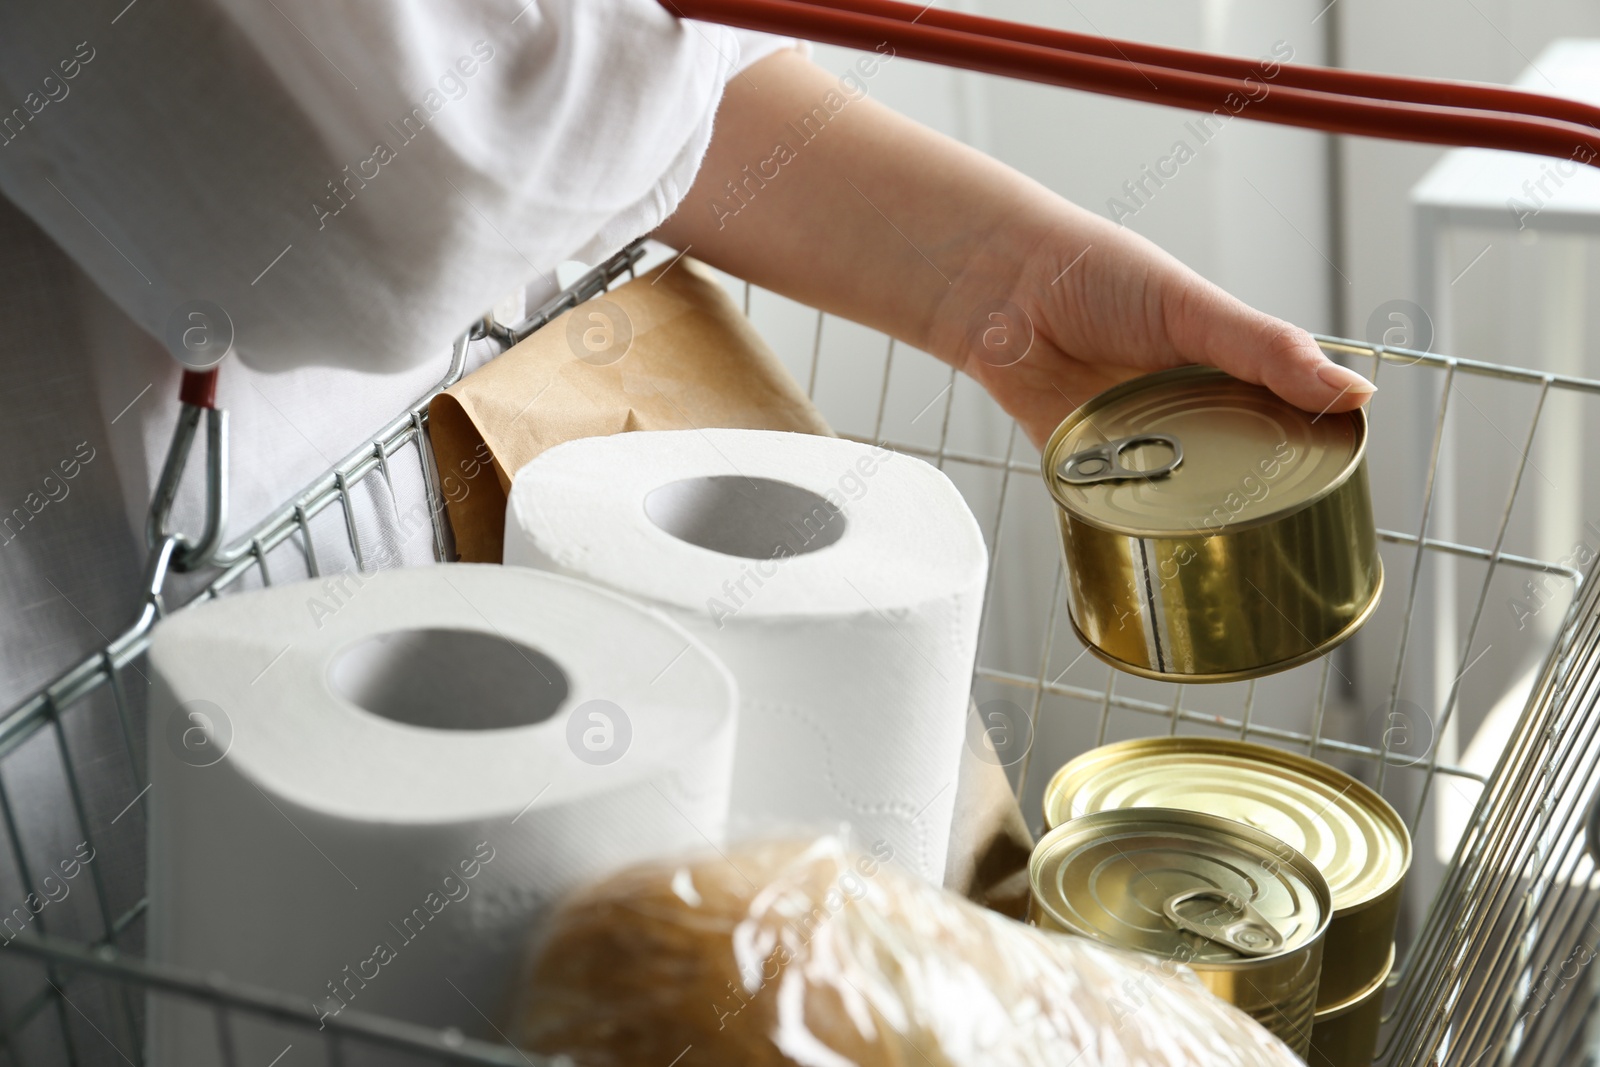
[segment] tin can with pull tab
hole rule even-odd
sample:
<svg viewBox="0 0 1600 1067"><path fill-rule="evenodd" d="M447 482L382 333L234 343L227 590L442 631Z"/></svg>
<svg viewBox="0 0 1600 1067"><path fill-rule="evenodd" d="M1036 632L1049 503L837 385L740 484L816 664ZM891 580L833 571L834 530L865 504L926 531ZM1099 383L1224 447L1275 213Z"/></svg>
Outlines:
<svg viewBox="0 0 1600 1067"><path fill-rule="evenodd" d="M1413 859L1409 833L1395 808L1365 784L1320 761L1272 747L1225 738L1172 736L1125 740L1084 752L1057 771L1044 790L1043 811L1046 829L1096 811L1147 807L1198 811L1247 824L1290 845L1316 866L1329 884L1333 908L1319 985L1319 1013L1359 996L1388 974L1406 874Z"/></svg>
<svg viewBox="0 0 1600 1067"><path fill-rule="evenodd" d="M1043 476L1054 500L1068 578L1067 591L1071 622L1086 646L1112 665L1136 675L1177 682L1225 682L1262 676L1306 662L1348 639L1376 609L1383 580L1366 471L1367 420L1364 411L1320 414L1299 410L1268 391L1211 368L1183 367L1134 379L1093 397L1061 422L1043 451Z"/></svg>
<svg viewBox="0 0 1600 1067"><path fill-rule="evenodd" d="M1328 885L1313 863L1280 840L1246 825L1200 813L1165 809L1108 810L1070 820L1043 837L1030 860L1030 922L1042 929L1088 937L1116 947L1145 953L1188 966L1213 993L1251 1015L1303 1058L1310 1045L1325 934L1332 909Z"/></svg>

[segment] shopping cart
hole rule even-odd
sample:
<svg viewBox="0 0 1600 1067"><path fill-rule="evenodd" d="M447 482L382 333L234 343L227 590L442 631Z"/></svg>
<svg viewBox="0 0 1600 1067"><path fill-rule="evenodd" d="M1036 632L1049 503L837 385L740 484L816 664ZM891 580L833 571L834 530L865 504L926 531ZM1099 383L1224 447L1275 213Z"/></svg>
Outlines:
<svg viewBox="0 0 1600 1067"><path fill-rule="evenodd" d="M1249 738L1342 763L1408 800L1401 813L1415 829L1434 795L1457 784L1485 787L1452 861L1440 877L1414 877L1407 892L1426 919L1414 929L1395 972L1383 1064L1563 1064L1576 1062L1596 1000L1586 973L1600 937L1589 801L1599 779L1597 721L1589 712L1600 670L1600 595L1573 563L1509 551L1536 440L1553 397L1600 398L1600 382L1327 337L1325 350L1376 377L1383 387L1372 404L1375 488L1403 472L1382 457L1387 428L1416 429L1417 395L1432 403L1431 449L1408 476L1420 480L1410 527L1382 530L1389 581L1385 650L1395 656L1387 713L1403 704L1402 665L1422 659L1417 636L1431 606L1423 572L1441 560L1475 565L1484 573L1476 596L1462 599L1455 680L1429 712L1437 734L1449 730L1497 576L1533 576L1562 596L1546 617L1562 623L1527 629L1529 649L1557 634L1525 713L1492 776L1393 744L1385 713L1347 738L1326 728L1341 666L1338 652L1290 673L1297 700L1265 696L1261 686L1185 687L1130 680L1086 657L1061 619L1062 573L1057 555L1012 552L1019 511L1042 499L1036 458L1009 420L945 369L882 338L883 384L865 432L846 434L925 458L951 472L986 526L993 566L975 692L1008 694L1023 710L1036 742L1011 770L1018 792L1031 797L1052 768L1038 766L1053 726L1068 721L1081 729L1065 752L1111 737L1199 731ZM143 828L84 787L86 775L116 773L145 782L143 655L156 620L185 606L166 602L175 568L207 576L191 604L249 585L314 576L325 567L310 550L312 524L326 513L345 525L352 560L375 564L353 515L353 497L368 478L394 485L392 464L418 463L431 514L442 515L441 485L426 446L428 399L461 376L468 343L489 338L508 345L637 269L645 250L636 244L589 273L527 321L508 327L486 319L458 341L439 384L244 535L225 543L208 527L193 537L167 529L164 512L185 460L198 465L202 424L209 457L222 455L223 420L203 406L184 406L166 482L153 508L143 610L129 628L0 719L0 814L6 851L29 892L44 858L29 847L31 822L63 819L90 847ZM91 922L83 933L52 932L48 910L0 951L0 1037L15 1064L141 1063L144 996L153 991L208 1005L216 1021L217 1062L234 1066L231 1031L245 1017L296 1027L295 1062L338 1064L356 1050L382 1050L390 1062L543 1065L516 1050L351 1009L326 1018L308 998L142 959L143 885L109 886L91 862L78 882L92 895ZM1517 406L1507 395L1520 389L1528 401L1497 520L1481 544L1430 534L1453 411L1468 411L1474 385L1492 387L1503 411ZM83 721L115 720L121 767L83 767L72 743ZM43 750L63 768L58 789L19 804L10 785L23 754L36 766ZM795 368L815 393L833 354L837 320L809 311L809 363ZM1007 591L1044 588L1053 571L1053 593L1021 634L1008 622ZM207 492L218 503L225 495L226 467L211 461L205 469ZM930 370L944 385L912 420L895 418L926 392ZM745 305L759 321L775 297L744 288ZM447 525L433 526L434 555L451 555ZM895 440L897 428L929 427L921 440Z"/></svg>

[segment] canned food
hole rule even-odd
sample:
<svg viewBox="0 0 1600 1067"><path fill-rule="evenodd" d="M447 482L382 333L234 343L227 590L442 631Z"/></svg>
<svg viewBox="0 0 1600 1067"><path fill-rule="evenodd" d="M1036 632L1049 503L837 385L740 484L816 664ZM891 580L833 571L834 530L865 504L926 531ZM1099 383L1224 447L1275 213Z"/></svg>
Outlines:
<svg viewBox="0 0 1600 1067"><path fill-rule="evenodd" d="M1327 883L1311 862L1284 843L1243 824L1199 813L1161 809L1104 811L1072 820L1046 834L1030 859L1030 922L1043 929L1085 936L1116 947L1143 952L1187 965L1213 993L1249 1014L1303 1057L1309 1047L1323 946L1331 906Z"/></svg>
<svg viewBox="0 0 1600 1067"><path fill-rule="evenodd" d="M1317 866L1329 885L1333 908L1320 979L1319 1009L1343 1002L1365 990L1389 965L1405 875L1412 859L1409 835L1397 812L1373 789L1322 762L1266 746L1233 740L1189 737L1159 737L1122 742L1097 748L1067 763L1053 776L1044 793L1044 822L1049 828L1080 816L1112 809L1155 808L1201 811L1243 823L1287 843Z"/></svg>
<svg viewBox="0 0 1600 1067"><path fill-rule="evenodd" d="M1363 410L1318 415L1295 408L1266 390L1210 368L1185 367L1140 377L1105 391L1078 408L1054 431L1043 453L1043 476L1055 501L1067 572L1069 615L1080 638L1099 658L1136 675L1176 682L1221 682L1257 677L1295 666L1326 652L1352 635L1376 609L1383 581L1365 463L1368 424Z"/></svg>
<svg viewBox="0 0 1600 1067"><path fill-rule="evenodd" d="M1394 949L1391 944L1388 965L1371 985L1345 1001L1317 1011L1312 1033L1310 1050L1306 1057L1310 1067L1370 1067L1375 1057L1382 1022L1387 982L1393 965Z"/></svg>

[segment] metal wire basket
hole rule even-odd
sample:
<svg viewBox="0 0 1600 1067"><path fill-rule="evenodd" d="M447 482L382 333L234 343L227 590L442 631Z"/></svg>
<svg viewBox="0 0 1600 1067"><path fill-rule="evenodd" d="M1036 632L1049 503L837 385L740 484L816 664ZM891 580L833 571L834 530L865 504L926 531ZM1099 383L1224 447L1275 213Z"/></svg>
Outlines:
<svg viewBox="0 0 1600 1067"><path fill-rule="evenodd" d="M1378 492L1410 506L1414 524L1382 530L1391 585L1378 641L1341 650L1290 673L1285 686L1185 687L1129 680L1089 659L1059 620L1064 578L1057 552L1013 545L1037 494L1014 491L1037 478L1038 464L1013 424L941 366L934 371L944 387L907 420L896 413L921 401L896 389L895 344L884 347L882 389L844 436L880 442L947 468L985 524L993 562L974 694L1015 700L1032 743L1010 770L1019 797L1034 802L1050 768L1039 763L1114 737L1209 730L1281 745L1355 769L1397 800L1416 831L1445 787L1483 788L1450 863L1411 881L1415 914L1395 977L1382 1063L1576 1063L1595 999L1583 974L1600 941L1588 812L1600 742L1589 708L1600 666L1600 598L1574 562L1509 550L1521 524L1524 476L1551 397L1600 397L1600 382L1320 337L1325 350L1382 379L1374 414L1373 479ZM460 377L472 339L512 343L634 270L644 252L636 244L589 273L527 321L508 328L486 319L459 340L439 384L243 537L221 543L226 434L222 415L186 407L155 500L142 612L129 628L0 719L0 828L19 883L34 895L42 859L29 842L32 823L64 820L89 848L144 797L118 811L84 786L89 776L111 773L105 760L87 769L75 751L78 723L113 716L121 743L114 770L135 784L144 783L142 686L132 685L153 625L168 609L173 569L210 568L192 603L275 578L274 563L291 547L307 576L321 573L311 526L325 512L342 519L356 567L387 563L363 544L354 512L354 491L374 478L393 489L391 462L420 463L437 559L452 555L439 482L426 442L428 399ZM66 933L43 907L22 933L0 932L0 1035L14 1064L143 1063L143 1005L150 990L199 1002L215 1014L218 1063L236 1065L231 1032L242 1017L285 1023L304 1033L279 1054L295 1063L341 1064L357 1050L376 1052L387 1062L534 1065L546 1062L511 1048L351 1010L326 1018L309 999L142 959L143 883L115 887L87 863L90 905ZM1441 756L1442 744L1420 753L1397 745L1388 724L1421 693L1434 735L1444 739L1455 722L1487 605L1505 574L1539 579L1543 605L1558 604L1524 639L1546 666L1493 775ZM1450 402L1469 382L1531 397L1521 458L1505 470L1506 501L1481 537L1440 536L1431 526L1455 476L1440 461L1451 452ZM166 511L203 417L207 422L208 486L217 505L199 537L166 531ZM854 330L796 304L786 311L787 339L809 334L809 355L789 344L789 364L817 395L827 329ZM1372 675L1373 648L1394 652L1375 723L1341 721L1346 673ZM1437 563L1460 588L1464 566L1483 572L1454 629L1440 626L1430 570ZM19 752L37 763L41 744L60 762L59 788L13 795ZM1413 436L1432 427L1428 446L1404 462L1384 453L1383 418L1392 409ZM1424 642L1449 664L1432 687L1413 684ZM837 344L884 345L846 332ZM915 380L936 364L901 364ZM936 433L921 419L943 403ZM814 330L796 330L794 316L814 316ZM1039 611L1014 610L1029 596ZM1497 410L1516 407L1497 391Z"/></svg>

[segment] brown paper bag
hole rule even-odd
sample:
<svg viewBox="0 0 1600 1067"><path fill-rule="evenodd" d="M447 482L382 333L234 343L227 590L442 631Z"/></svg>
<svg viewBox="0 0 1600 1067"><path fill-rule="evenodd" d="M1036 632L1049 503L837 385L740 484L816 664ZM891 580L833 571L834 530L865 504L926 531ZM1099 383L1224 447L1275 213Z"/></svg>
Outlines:
<svg viewBox="0 0 1600 1067"><path fill-rule="evenodd" d="M1026 918L1030 893L1028 870L1034 841L1003 766L980 756L970 744L963 747L943 886L991 909L1021 921ZM969 704L969 716L978 714L977 709Z"/></svg>
<svg viewBox="0 0 1600 1067"><path fill-rule="evenodd" d="M569 440L628 431L718 427L780 430L832 435L821 415L708 270L691 258L683 257L567 312L434 399L429 407L430 436L459 558L469 562L501 562L506 501L514 473L544 450Z"/></svg>

